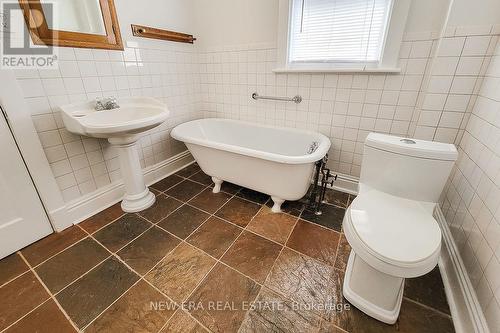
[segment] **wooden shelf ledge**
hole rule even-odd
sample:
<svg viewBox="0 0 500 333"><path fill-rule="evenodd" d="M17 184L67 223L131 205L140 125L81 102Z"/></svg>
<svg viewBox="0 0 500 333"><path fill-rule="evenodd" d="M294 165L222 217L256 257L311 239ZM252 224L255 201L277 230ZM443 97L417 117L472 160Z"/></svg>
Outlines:
<svg viewBox="0 0 500 333"><path fill-rule="evenodd" d="M131 24L132 31L134 36L148 38L163 40L178 42L187 43L192 43L197 39L192 36L193 35L182 33L166 30L155 28L139 25Z"/></svg>

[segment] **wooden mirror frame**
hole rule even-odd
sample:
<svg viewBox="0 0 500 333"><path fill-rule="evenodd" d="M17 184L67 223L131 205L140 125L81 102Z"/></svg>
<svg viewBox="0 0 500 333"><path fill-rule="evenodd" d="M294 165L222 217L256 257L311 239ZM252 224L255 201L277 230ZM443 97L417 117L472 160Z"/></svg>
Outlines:
<svg viewBox="0 0 500 333"><path fill-rule="evenodd" d="M86 33L55 30L49 29L45 17L40 0L19 0L19 4L23 12L24 18L31 35L34 44L84 48L93 48L119 50L123 50L123 43L121 37L119 25L113 0L99 0L105 28L106 35L102 35Z"/></svg>

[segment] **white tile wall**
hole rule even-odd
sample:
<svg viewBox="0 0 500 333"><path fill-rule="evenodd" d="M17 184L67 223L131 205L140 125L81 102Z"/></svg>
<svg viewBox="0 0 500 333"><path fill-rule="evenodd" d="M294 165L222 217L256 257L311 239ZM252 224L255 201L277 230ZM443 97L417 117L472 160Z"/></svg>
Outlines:
<svg viewBox="0 0 500 333"><path fill-rule="evenodd" d="M422 104L418 106L413 122L417 124L415 130L408 133L417 138L453 143L458 144L468 121L486 70L499 37L492 33L492 27L481 32L463 28L455 28L448 32L444 38L440 39L434 60L424 80L422 98Z"/></svg>
<svg viewBox="0 0 500 333"><path fill-rule="evenodd" d="M400 58L401 74L273 74L272 69L276 67L276 49L272 46L237 46L200 52L200 72L204 117L222 117L292 127L304 128L319 131L328 136L332 142L332 148L330 152L330 167L337 172L355 176L359 176L363 142L367 134L372 131L401 135L407 135L427 65L431 56L435 42L428 33L428 40L407 40L402 43ZM289 102L255 101L249 98L254 91L264 95L293 96L300 93L304 101L298 105Z"/></svg>
<svg viewBox="0 0 500 333"><path fill-rule="evenodd" d="M171 113L169 120L161 126L148 132L140 141L141 146L140 155L142 167L146 167L166 159L185 149L184 146L170 139L169 133L171 128L177 124L200 116L200 90L197 52L195 46L166 43L161 47L146 41L120 51L63 48L59 49L59 68L55 70L24 71L18 75L18 80L31 111L34 124L58 184L66 201L70 201L120 178L119 164L116 152L106 141L77 136L66 131L58 110L58 105L105 96L114 96L118 97L144 95L157 97L167 103Z"/></svg>
<svg viewBox="0 0 500 333"><path fill-rule="evenodd" d="M499 43L489 65L468 122L462 139L459 146L459 158L442 196L441 205L474 287L491 331L500 332L500 141L500 43ZM467 38L462 53L469 47L467 54L478 54L472 49L476 47L482 51L491 48L491 40L487 48L488 38L481 35L479 38Z"/></svg>

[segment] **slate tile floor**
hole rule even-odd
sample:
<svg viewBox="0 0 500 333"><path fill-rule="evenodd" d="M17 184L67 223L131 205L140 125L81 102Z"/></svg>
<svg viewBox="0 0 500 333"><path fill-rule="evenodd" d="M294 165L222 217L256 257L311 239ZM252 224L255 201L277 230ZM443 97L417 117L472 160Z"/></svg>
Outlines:
<svg viewBox="0 0 500 333"><path fill-rule="evenodd" d="M220 194L212 194L210 178L201 172L195 163L151 186L157 195L157 204L140 214L124 214L118 204L60 233L51 235L0 261L0 332L15 332L254 332L454 332L438 268L423 277L407 280L400 318L394 326L385 325L365 315L349 304L342 296L342 281L350 248L342 232L342 217L353 196L331 190L327 194L322 216L317 216L304 209L302 202L286 202L283 207L286 213L274 214L270 211L271 202L266 195L225 183ZM335 305L343 311L323 306Z"/></svg>

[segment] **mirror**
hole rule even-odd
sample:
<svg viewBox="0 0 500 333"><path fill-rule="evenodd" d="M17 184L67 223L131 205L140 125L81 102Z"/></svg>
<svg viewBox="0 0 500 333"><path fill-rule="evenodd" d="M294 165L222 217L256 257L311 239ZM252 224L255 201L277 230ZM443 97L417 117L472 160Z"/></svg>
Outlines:
<svg viewBox="0 0 500 333"><path fill-rule="evenodd" d="M104 35L106 34L100 5L98 0L75 0L71 1L65 0L41 0L42 7L44 11L53 10L53 17L52 22L48 22L48 28L54 30L69 31L94 34Z"/></svg>
<svg viewBox="0 0 500 333"><path fill-rule="evenodd" d="M116 49L123 49L116 12L113 0L19 0L23 13L34 43L41 45L52 45L91 48Z"/></svg>

